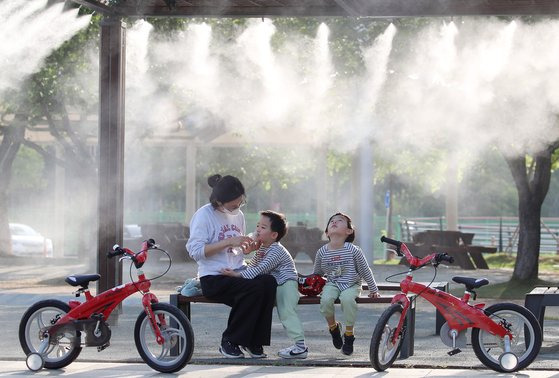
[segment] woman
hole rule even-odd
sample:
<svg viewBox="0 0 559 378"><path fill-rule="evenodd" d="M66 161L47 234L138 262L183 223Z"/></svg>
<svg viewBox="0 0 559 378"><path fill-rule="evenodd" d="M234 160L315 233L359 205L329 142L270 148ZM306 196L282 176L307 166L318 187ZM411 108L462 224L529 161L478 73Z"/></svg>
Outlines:
<svg viewBox="0 0 559 378"><path fill-rule="evenodd" d="M239 347L241 346L252 358L266 358L262 345L270 345L272 315L277 283L272 275L262 275L252 279L225 276L220 273L223 268L243 269L245 266L243 253L235 253L233 248L252 241L249 237L245 236L245 218L240 209L245 203L245 189L240 180L233 176L212 175L208 179L208 183L212 190L208 203L196 211L190 223L190 237L186 245L189 255L197 262L202 291L206 297L231 307L227 327L222 335L220 353L227 358L243 358L244 354Z"/></svg>

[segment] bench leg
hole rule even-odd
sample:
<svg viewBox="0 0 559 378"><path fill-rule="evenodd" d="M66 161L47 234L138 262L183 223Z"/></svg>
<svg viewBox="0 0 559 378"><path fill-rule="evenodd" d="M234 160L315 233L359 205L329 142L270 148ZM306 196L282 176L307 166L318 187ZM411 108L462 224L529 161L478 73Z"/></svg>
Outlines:
<svg viewBox="0 0 559 378"><path fill-rule="evenodd" d="M191 321L191 319L190 302L186 302L181 304L179 304L178 299L178 294L171 294L169 303L173 306L174 306L178 308L185 314L189 321ZM175 347L172 347L170 352L171 356L178 356L178 346L173 346ZM178 327L178 324L173 320L171 320L171 326L174 327Z"/></svg>
<svg viewBox="0 0 559 378"><path fill-rule="evenodd" d="M544 299L543 295L531 295L527 294L525 298L525 303L524 307L525 307L532 312L538 321L543 332L544 323L545 306L543 306L543 299ZM542 338L544 336L542 331Z"/></svg>
<svg viewBox="0 0 559 378"><path fill-rule="evenodd" d="M470 256L473 261L478 269L489 269L487 263L482 254L482 252L477 251L475 252L469 251Z"/></svg>
<svg viewBox="0 0 559 378"><path fill-rule="evenodd" d="M442 326L445 324L446 320L440 311L437 308L436 313L436 330L435 334L438 335L440 335L440 331Z"/></svg>
<svg viewBox="0 0 559 378"><path fill-rule="evenodd" d="M415 323L415 300L410 301L410 307L407 314L406 319L406 332L402 341L402 346L400 352L399 359L406 359L414 355L414 345Z"/></svg>

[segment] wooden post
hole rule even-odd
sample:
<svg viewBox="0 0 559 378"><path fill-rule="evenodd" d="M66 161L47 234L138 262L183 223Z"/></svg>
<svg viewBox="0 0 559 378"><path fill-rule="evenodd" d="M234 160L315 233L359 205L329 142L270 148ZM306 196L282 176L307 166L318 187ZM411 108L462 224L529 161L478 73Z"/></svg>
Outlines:
<svg viewBox="0 0 559 378"><path fill-rule="evenodd" d="M124 151L124 106L125 82L124 78L125 66L125 25L120 18L107 17L101 22L99 98L100 102L99 117L99 162L98 255L97 260L99 273L102 277L98 282L97 293L102 292L122 282L120 267L117 259L108 259L106 255L115 243L122 243L123 233Z"/></svg>

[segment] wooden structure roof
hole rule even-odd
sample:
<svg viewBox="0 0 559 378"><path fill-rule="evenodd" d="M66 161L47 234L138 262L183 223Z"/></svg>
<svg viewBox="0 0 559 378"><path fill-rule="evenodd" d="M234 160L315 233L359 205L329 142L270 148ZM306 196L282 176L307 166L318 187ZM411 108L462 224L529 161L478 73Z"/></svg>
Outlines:
<svg viewBox="0 0 559 378"><path fill-rule="evenodd" d="M74 2L107 15L126 17L271 17L340 16L390 18L409 17L490 15L559 15L559 0L71 0Z"/></svg>

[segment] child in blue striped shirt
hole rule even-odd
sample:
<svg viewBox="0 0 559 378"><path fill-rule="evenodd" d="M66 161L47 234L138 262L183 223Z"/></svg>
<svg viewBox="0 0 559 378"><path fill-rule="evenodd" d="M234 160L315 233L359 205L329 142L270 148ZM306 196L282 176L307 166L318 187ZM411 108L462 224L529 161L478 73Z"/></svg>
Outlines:
<svg viewBox="0 0 559 378"><path fill-rule="evenodd" d="M279 242L287 232L287 222L284 215L273 211L262 211L255 231L256 242L248 248L244 248L244 254L249 253L258 248L254 256L248 263L247 269L237 272L231 269L223 269L222 274L250 279L262 274L271 274L277 280L276 304L279 317L289 337L294 340L294 345L283 349L278 352L279 356L286 359L305 359L308 354L308 349L305 343L303 327L297 313L297 307L300 296L298 290L298 276L293 259L283 245Z"/></svg>
<svg viewBox="0 0 559 378"><path fill-rule="evenodd" d="M350 217L342 213L337 213L330 217L325 232L328 237L329 242L318 250L315 261L313 274L326 275L327 281L321 294L320 311L327 321L335 349L341 349L343 354L348 355L353 354L353 343L355 339L353 330L356 318L357 310L356 298L359 296L363 279L367 282L370 291L368 296L374 298L380 296L371 270L360 248L352 243L355 238L355 234ZM341 324L335 320L334 301L339 298L346 325L342 341Z"/></svg>

